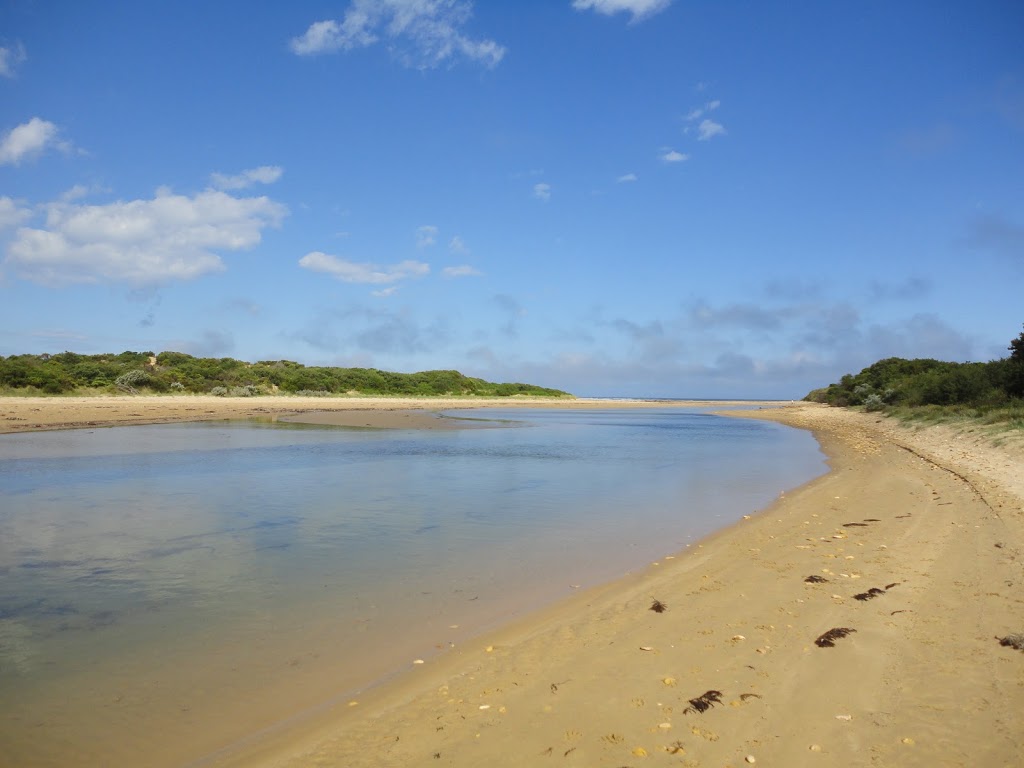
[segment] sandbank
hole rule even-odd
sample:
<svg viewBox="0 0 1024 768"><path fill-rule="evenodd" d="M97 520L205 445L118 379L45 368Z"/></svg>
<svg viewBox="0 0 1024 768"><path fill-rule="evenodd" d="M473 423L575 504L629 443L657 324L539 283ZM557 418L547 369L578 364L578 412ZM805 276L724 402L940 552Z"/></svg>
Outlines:
<svg viewBox="0 0 1024 768"><path fill-rule="evenodd" d="M1024 652L1000 644L999 638L1024 632L1024 456L1020 441L997 447L982 438L935 427L915 431L872 415L806 404L737 412L738 416L769 419L812 430L830 458L831 472L800 488L782 491L776 503L682 552L673 552L622 580L576 594L564 602L431 659L389 682L209 757L200 765L290 768L309 766L710 766L771 765L870 766L961 765L1012 766L1024 764ZM124 416L100 403L79 405L55 399L56 411L19 409L0 399L0 417L21 416L2 425L33 429L201 418L241 418L268 413L264 397L243 403L189 398L156 416L136 397ZM424 406L388 399L383 410ZM554 407L589 407L580 401L554 401ZM833 630L833 646L815 643ZM431 411L466 406L431 403ZM309 411L324 410L323 400L309 403Z"/></svg>
<svg viewBox="0 0 1024 768"><path fill-rule="evenodd" d="M191 421L211 421L233 419L266 419L355 427L437 429L466 428L480 425L458 419L444 419L437 412L479 408L588 408L710 407L751 404L740 401L690 401L616 400L589 398L499 397L330 397L265 396L250 398L233 398L202 395L173 396L0 397L0 433L120 426Z"/></svg>

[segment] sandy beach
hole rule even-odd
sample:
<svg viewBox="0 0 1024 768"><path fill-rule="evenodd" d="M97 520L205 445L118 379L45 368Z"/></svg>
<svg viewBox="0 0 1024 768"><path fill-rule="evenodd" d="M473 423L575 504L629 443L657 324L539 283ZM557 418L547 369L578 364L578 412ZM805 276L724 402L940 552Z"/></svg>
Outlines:
<svg viewBox="0 0 1024 768"><path fill-rule="evenodd" d="M990 440L940 427L913 430L874 416L806 403L736 413L812 430L830 458L831 472L800 488L782 492L774 504L683 552L671 552L628 578L588 591L421 664L391 682L291 723L202 763L220 766L642 766L646 765L1013 766L1024 764L1024 652L999 641L1024 631L1024 451L1019 440L996 447ZM0 399L0 431L263 416L345 407L352 426L437 426L433 410L466 407L465 402L385 401L239 401L205 398L79 398L73 399ZM606 401L553 402L554 407L598 407Z"/></svg>

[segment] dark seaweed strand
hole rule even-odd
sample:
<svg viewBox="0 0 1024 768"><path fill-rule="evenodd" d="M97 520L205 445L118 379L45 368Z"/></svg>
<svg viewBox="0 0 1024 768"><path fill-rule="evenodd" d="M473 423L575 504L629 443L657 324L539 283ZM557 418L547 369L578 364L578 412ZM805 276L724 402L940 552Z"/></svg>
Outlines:
<svg viewBox="0 0 1024 768"><path fill-rule="evenodd" d="M835 643L834 641L838 639L844 638L850 634L858 630L851 628L833 628L824 633L815 640L815 644L819 647L834 647Z"/></svg>

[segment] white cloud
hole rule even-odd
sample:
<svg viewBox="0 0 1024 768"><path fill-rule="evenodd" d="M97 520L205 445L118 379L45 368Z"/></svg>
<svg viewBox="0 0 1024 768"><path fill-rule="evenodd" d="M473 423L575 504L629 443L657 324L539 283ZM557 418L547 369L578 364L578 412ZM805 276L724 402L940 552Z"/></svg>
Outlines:
<svg viewBox="0 0 1024 768"><path fill-rule="evenodd" d="M223 190L238 190L247 188L257 183L266 184L271 184L280 179L283 174L283 168L276 166L262 166L251 169L247 169L236 175L227 175L216 172L211 174L210 179L213 187Z"/></svg>
<svg viewBox="0 0 1024 768"><path fill-rule="evenodd" d="M48 204L44 229L21 228L8 249L6 263L27 279L47 284L123 281L135 284L155 284L172 280L186 280L225 269L215 250L234 251L255 247L260 241L263 228L279 225L288 212L286 207L267 198L237 198L220 191L206 190L192 197L176 195L163 188L150 200L119 201L105 205L75 205L64 201Z"/></svg>
<svg viewBox="0 0 1024 768"><path fill-rule="evenodd" d="M20 42L12 47L0 47L0 76L10 78L16 77L16 68L27 59L24 46Z"/></svg>
<svg viewBox="0 0 1024 768"><path fill-rule="evenodd" d="M670 5L673 0L573 0L572 7L577 10L593 10L598 13L606 15L612 15L619 12L628 12L632 14L631 22L637 22L662 11Z"/></svg>
<svg viewBox="0 0 1024 768"><path fill-rule="evenodd" d="M406 260L394 265L382 266L366 263L358 263L317 251L306 254L299 261L299 265L305 269L330 275L343 282L349 283L387 285L407 279L421 277L429 273L430 269L428 264L412 260Z"/></svg>
<svg viewBox="0 0 1024 768"><path fill-rule="evenodd" d="M470 251L461 237L457 235L452 237L449 243L449 250L451 253L462 254L468 254Z"/></svg>
<svg viewBox="0 0 1024 768"><path fill-rule="evenodd" d="M416 231L416 247L423 248L434 245L439 231L438 227L431 225L425 225L420 227Z"/></svg>
<svg viewBox="0 0 1024 768"><path fill-rule="evenodd" d="M398 286L393 285L386 288L378 290L372 291L371 295L375 297L384 298L389 297L395 294L399 290Z"/></svg>
<svg viewBox="0 0 1024 768"><path fill-rule="evenodd" d="M290 47L295 54L303 56L351 50L370 46L385 38L390 48L406 65L423 69L435 67L450 59L461 56L489 67L497 66L505 54L505 48L492 40L473 40L460 31L472 14L472 4L466 0L353 0L341 20L326 20L313 23L304 34L291 40Z"/></svg>
<svg viewBox="0 0 1024 768"><path fill-rule="evenodd" d="M705 141L709 140L715 136L725 134L726 130L721 124L709 119L703 119L699 125L698 130L699 131L698 140Z"/></svg>
<svg viewBox="0 0 1024 768"><path fill-rule="evenodd" d="M661 160L667 163L674 163L683 162L689 159L689 155L677 151L673 149L665 149L660 156Z"/></svg>
<svg viewBox="0 0 1024 768"><path fill-rule="evenodd" d="M17 201L9 197L4 196L0 196L0 231L16 227L23 223L31 217L31 211L19 205Z"/></svg>
<svg viewBox="0 0 1024 768"><path fill-rule="evenodd" d="M57 141L58 129L55 124L34 116L29 122L17 126L7 133L0 142L0 165L7 164L18 165L23 159L30 158L39 154L51 144L66 149L69 145Z"/></svg>
<svg viewBox="0 0 1024 768"><path fill-rule="evenodd" d="M634 173L628 173L618 177L616 181L619 183L627 183L634 182L638 181L638 176Z"/></svg>
<svg viewBox="0 0 1024 768"><path fill-rule="evenodd" d="M551 195L551 186L546 183L536 183L533 188L533 193L535 197L545 202L549 202Z"/></svg>
<svg viewBox="0 0 1024 768"><path fill-rule="evenodd" d="M447 267L442 270L442 275L448 279L473 276L481 276L482 274L479 270L469 265L460 265L462 266Z"/></svg>

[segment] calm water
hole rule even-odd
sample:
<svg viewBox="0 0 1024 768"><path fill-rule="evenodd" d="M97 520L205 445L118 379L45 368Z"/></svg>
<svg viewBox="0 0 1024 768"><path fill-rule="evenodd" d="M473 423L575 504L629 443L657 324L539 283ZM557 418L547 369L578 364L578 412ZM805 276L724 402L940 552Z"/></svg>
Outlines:
<svg viewBox="0 0 1024 768"><path fill-rule="evenodd" d="M742 517L826 469L816 443L809 434L769 423L722 418L691 410L475 411L474 415L516 421L519 427L449 431L377 431L247 422L168 425L0 436L0 742L9 765L183 765L294 714L343 697L487 628L568 594L572 585L588 586L620 576Z"/></svg>

